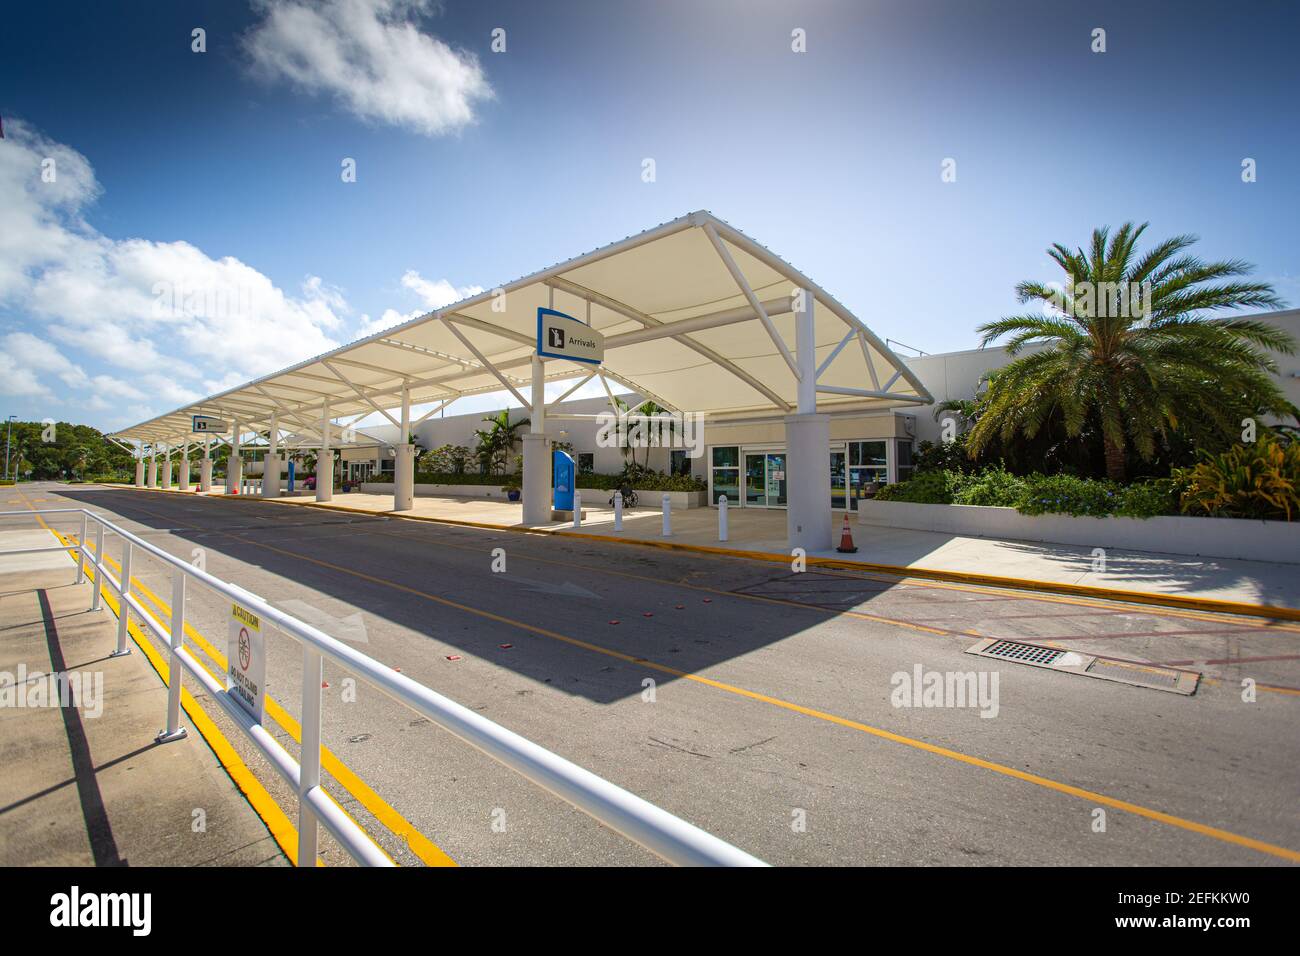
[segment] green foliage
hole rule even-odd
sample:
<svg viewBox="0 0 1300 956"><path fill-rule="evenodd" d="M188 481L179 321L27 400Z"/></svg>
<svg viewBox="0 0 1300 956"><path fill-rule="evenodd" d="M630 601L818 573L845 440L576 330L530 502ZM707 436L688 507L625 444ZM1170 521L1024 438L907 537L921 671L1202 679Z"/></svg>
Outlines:
<svg viewBox="0 0 1300 956"><path fill-rule="evenodd" d="M0 436L0 442L8 435L11 475L34 480L57 479L84 479L90 475L109 474L134 468L134 459L128 451L106 439L101 432L90 426L60 422L49 425L39 422L16 422Z"/></svg>
<svg viewBox="0 0 1300 956"><path fill-rule="evenodd" d="M1163 515L1174 515L1179 513L1181 493L1186 484L1176 477L1152 479L1136 482L1123 489L1120 502L1115 511L1115 515L1138 518L1146 518Z"/></svg>
<svg viewBox="0 0 1300 956"><path fill-rule="evenodd" d="M1251 269L1239 260L1205 263L1185 252L1197 239L1193 236L1171 237L1138 256L1135 245L1147 226L1126 223L1111 237L1108 229L1095 229L1089 251L1055 244L1047 253L1065 272L1066 287L1024 281L1016 288L1020 301L1047 307L1042 311L1004 318L981 326L985 345L1009 334L1008 352L1015 356L1031 343L1045 346L992 373L968 442L972 457L986 453L994 443L1046 438L1049 444L1063 440L1094 449L1089 460L1095 466L1098 449L1108 477L1116 482L1127 476L1133 451L1144 463L1191 448L1223 449L1234 439L1242 419L1267 413L1300 417L1269 374L1277 370L1266 349L1289 354L1296 348L1290 336L1275 326L1257 320L1204 317L1215 310L1282 305L1269 284L1240 281Z"/></svg>
<svg viewBox="0 0 1300 956"><path fill-rule="evenodd" d="M966 477L965 473L946 470L933 470L919 473L909 480L882 487L875 496L876 500L937 504L952 504Z"/></svg>
<svg viewBox="0 0 1300 956"><path fill-rule="evenodd" d="M914 473L941 470L960 472L976 471L978 465L970 456L966 441L966 433L958 435L953 441L935 443L922 440L913 458Z"/></svg>
<svg viewBox="0 0 1300 956"><path fill-rule="evenodd" d="M510 423L508 409L504 409L495 415L483 418L484 422L490 425L489 429L475 431L477 442L474 454L479 463L481 473L487 475L504 473L509 463L510 455L518 441L518 430L524 426L530 424L530 419L524 418Z"/></svg>
<svg viewBox="0 0 1300 956"><path fill-rule="evenodd" d="M1193 468L1182 470L1177 475L1187 484L1180 499L1183 512L1229 517L1293 520L1300 514L1300 442L1280 440L1269 432L1261 432L1256 442L1237 445L1224 453L1216 455L1207 454Z"/></svg>
<svg viewBox="0 0 1300 956"><path fill-rule="evenodd" d="M1034 515L1051 513L1078 516L1106 517L1115 513L1123 497L1122 488L1114 482L1067 475L1047 475L1036 474L1026 478L1023 493L1014 506L1023 514Z"/></svg>
<svg viewBox="0 0 1300 956"><path fill-rule="evenodd" d="M1024 497L1026 490L1026 480L1010 473L1000 466L994 466L979 472L967 475L963 478L955 495L954 502L958 504L997 507L1016 507Z"/></svg>
<svg viewBox="0 0 1300 956"><path fill-rule="evenodd" d="M450 444L445 444L419 455L415 464L417 472L441 474L463 475L468 462L475 457L468 447Z"/></svg>
<svg viewBox="0 0 1300 956"><path fill-rule="evenodd" d="M1114 515L1141 518L1178 514L1180 494L1186 485L1181 478L1148 479L1125 486L1113 482L1064 474L1052 475L1034 474L1022 477L996 466L972 473L941 470L917 473L911 480L882 488L877 500L998 507L1013 507L1023 514L1064 514L1100 517Z"/></svg>

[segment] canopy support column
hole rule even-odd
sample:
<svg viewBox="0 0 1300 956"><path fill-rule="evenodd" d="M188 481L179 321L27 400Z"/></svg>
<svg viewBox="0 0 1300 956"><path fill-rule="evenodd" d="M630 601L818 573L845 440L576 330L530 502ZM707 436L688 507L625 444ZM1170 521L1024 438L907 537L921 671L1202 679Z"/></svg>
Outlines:
<svg viewBox="0 0 1300 956"><path fill-rule="evenodd" d="M200 466L200 472L199 491L203 493L210 493L212 484L212 465L210 437L204 436L203 455Z"/></svg>
<svg viewBox="0 0 1300 956"><path fill-rule="evenodd" d="M151 443L147 473L146 487L151 488L157 488L158 472L158 468L156 456L156 446Z"/></svg>
<svg viewBox="0 0 1300 956"><path fill-rule="evenodd" d="M325 400L322 408L321 433L321 445L315 468L315 497L317 502L326 502L332 500L333 476L333 454L330 444L331 434L331 426L329 400Z"/></svg>
<svg viewBox="0 0 1300 956"><path fill-rule="evenodd" d="M404 383L401 393L401 410L398 442L395 447L394 478L394 511L408 511L413 509L414 485L414 447L410 441L410 392L409 381Z"/></svg>
<svg viewBox="0 0 1300 956"><path fill-rule="evenodd" d="M181 492L189 492L191 483L191 471L189 457L189 442L184 442L181 447L178 481L178 487Z"/></svg>
<svg viewBox="0 0 1300 956"><path fill-rule="evenodd" d="M160 483L160 487L165 490L170 489L172 481L173 470L172 467L172 455L173 447L170 443L164 446L164 463Z"/></svg>
<svg viewBox="0 0 1300 956"><path fill-rule="evenodd" d="M145 487L145 466L143 450L143 443L137 440L136 444L135 463L135 488L141 488Z"/></svg>
<svg viewBox="0 0 1300 956"><path fill-rule="evenodd" d="M279 454L279 409L275 408L270 415L268 438L268 449L264 457L261 494L263 498L278 498L280 493L280 487L282 464Z"/></svg>
<svg viewBox="0 0 1300 956"><path fill-rule="evenodd" d="M530 433L523 436L523 522L530 525L543 524L550 522L552 512L550 494L551 476L550 457L551 443L545 433L545 397L544 364L540 357L533 356L531 362L532 383L531 398Z"/></svg>
<svg viewBox="0 0 1300 956"><path fill-rule="evenodd" d="M800 375L797 384L797 413L785 417L787 483L787 526L789 547L802 548L807 552L824 551L831 547L832 521L830 502L829 430L830 415L817 414L814 298L811 290L804 290L802 311L796 310L796 352Z"/></svg>
<svg viewBox="0 0 1300 956"><path fill-rule="evenodd" d="M225 490L226 494L239 494L241 491L243 475L243 464L241 454L241 423L236 419L233 423L232 438L226 472Z"/></svg>

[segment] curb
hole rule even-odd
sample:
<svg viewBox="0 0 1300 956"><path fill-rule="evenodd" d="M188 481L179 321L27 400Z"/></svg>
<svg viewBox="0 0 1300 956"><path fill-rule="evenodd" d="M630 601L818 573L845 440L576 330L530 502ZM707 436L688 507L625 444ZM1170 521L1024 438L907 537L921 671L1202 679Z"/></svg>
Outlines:
<svg viewBox="0 0 1300 956"><path fill-rule="evenodd" d="M957 583L1087 597L1136 604L1300 622L1300 609L1215 599L1201 598L955 571L812 557L807 557L807 566L839 570L864 571ZM323 510L491 530L563 537L785 564L789 564L790 556L785 554L630 538L549 528L535 528L408 514L392 511L375 511L312 501L287 499L263 499L259 497L221 494L209 497L316 508ZM128 490L183 494L198 494L174 489L153 489L128 486Z"/></svg>

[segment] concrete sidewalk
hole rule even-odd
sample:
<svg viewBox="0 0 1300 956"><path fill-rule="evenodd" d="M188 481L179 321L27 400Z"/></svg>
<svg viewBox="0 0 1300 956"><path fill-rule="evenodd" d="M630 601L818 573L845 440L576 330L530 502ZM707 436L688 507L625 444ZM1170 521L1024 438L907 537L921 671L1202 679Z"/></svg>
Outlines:
<svg viewBox="0 0 1300 956"><path fill-rule="evenodd" d="M834 550L844 519L836 512L833 523L834 538L825 550L809 552L810 557L864 565L888 565L903 569L996 577L1061 585L1101 588L1155 595L1300 609L1300 587L1294 565L1111 549L1106 552L1105 570L1095 570L1092 549L1045 543L958 536L946 533L864 526L850 520L857 554L841 554ZM570 521L523 526L520 504L485 498L416 497L413 509L401 516L568 534L593 534L621 540L682 545L757 554L788 555L785 511L730 508L728 542L718 542L718 512L714 507L673 511L671 538L662 536L662 515L657 500L624 513L623 530L616 533L608 492L590 492L581 529L575 532ZM392 514L392 495L336 492L332 501L318 506L381 514ZM317 505L312 496L279 498L283 504Z"/></svg>
<svg viewBox="0 0 1300 956"><path fill-rule="evenodd" d="M288 865L278 845L202 739L192 728L187 739L159 746L153 738L165 721L167 690L138 648L123 658L109 657L116 645L116 617L109 611L89 612L90 584L75 584L75 564L66 554L3 556L3 551L57 543L48 530L0 530L0 684L0 699L0 866ZM73 706L59 706L67 688L74 689Z"/></svg>

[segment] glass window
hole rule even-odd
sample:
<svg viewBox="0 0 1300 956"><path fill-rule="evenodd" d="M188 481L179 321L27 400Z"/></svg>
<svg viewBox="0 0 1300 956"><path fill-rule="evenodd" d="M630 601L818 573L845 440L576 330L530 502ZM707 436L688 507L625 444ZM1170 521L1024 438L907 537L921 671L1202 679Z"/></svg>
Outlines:
<svg viewBox="0 0 1300 956"><path fill-rule="evenodd" d="M588 475L594 473L594 453L579 453L577 456L577 466L579 474Z"/></svg>
<svg viewBox="0 0 1300 956"><path fill-rule="evenodd" d="M845 465L846 455L844 451L832 451L830 457L831 505L833 509L844 509L846 505L846 469Z"/></svg>
<svg viewBox="0 0 1300 956"><path fill-rule="evenodd" d="M848 442L849 460L848 492L850 509L856 510L858 501L873 496L878 487L888 483L887 454L887 443L883 440Z"/></svg>
<svg viewBox="0 0 1300 956"><path fill-rule="evenodd" d="M897 480L901 482L907 480L912 476L914 468L913 463L913 445L911 439L899 439L896 444Z"/></svg>
<svg viewBox="0 0 1300 956"><path fill-rule="evenodd" d="M675 475L689 475L691 471L690 459L686 450L672 450L670 454L670 474Z"/></svg>
<svg viewBox="0 0 1300 956"><path fill-rule="evenodd" d="M712 448L712 487L710 504L716 504L718 496L726 495L729 504L738 504L740 500L739 446L724 446Z"/></svg>

